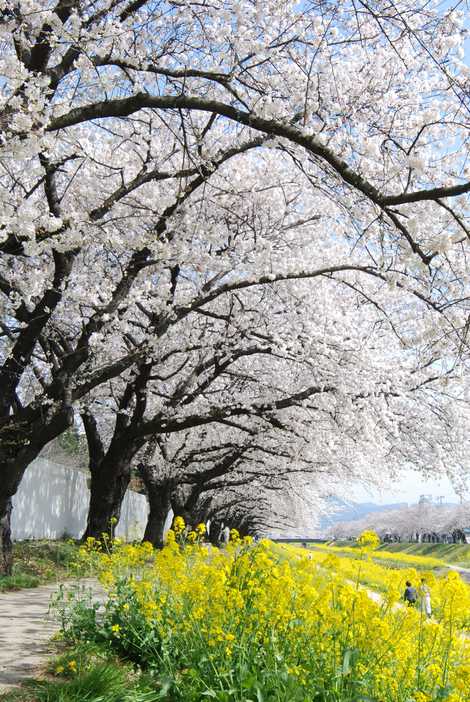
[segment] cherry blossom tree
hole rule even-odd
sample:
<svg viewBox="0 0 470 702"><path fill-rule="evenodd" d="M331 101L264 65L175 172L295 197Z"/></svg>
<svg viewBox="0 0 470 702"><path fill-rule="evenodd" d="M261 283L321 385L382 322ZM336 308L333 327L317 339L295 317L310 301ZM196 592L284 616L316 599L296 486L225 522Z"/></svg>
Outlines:
<svg viewBox="0 0 470 702"><path fill-rule="evenodd" d="M348 538L357 536L364 529L374 529L384 539L395 539L407 542L465 542L464 528L468 528L470 519L469 502L464 502L458 505L441 505L431 502L423 501L415 505L405 506L391 510L386 510L366 515L361 519L348 522L340 522L329 530L338 538L344 537Z"/></svg>
<svg viewBox="0 0 470 702"><path fill-rule="evenodd" d="M274 464L271 471L244 471L201 486L192 519L192 523L199 521L209 522L209 538L212 543L219 544L230 529L235 528L241 536L268 537L283 535L307 537L315 531L321 515L326 510L324 476L321 470L297 470L281 472L276 471ZM176 510L180 507L179 496L176 492ZM190 499L194 497L194 493L188 490Z"/></svg>
<svg viewBox="0 0 470 702"><path fill-rule="evenodd" d="M432 460L439 469L449 448L457 470L462 423L452 417L452 401L468 402L467 388L459 380L467 359L468 304L466 250L468 245L467 70L462 61L464 12L401 1L396 5L289 1L205 3L133 0L60 0L56 2L2 0L0 202L1 365L0 370L0 515L4 515L26 468L46 443L62 432L100 393L121 411L123 431L139 450L148 436L258 413L261 407L283 412L294 404L299 414L317 411L318 428L324 417L370 446L376 432L376 451L419 463ZM176 358L173 342L181 327L184 349L193 335L195 317L222 323L231 304L244 327L257 323L250 298L255 291L260 313L275 326L282 300L284 318L274 336L278 347L294 346L289 370L271 365L263 377L264 393L197 408L192 414L142 400L141 385L153 384L167 353ZM419 438L415 423L437 418L436 429ZM411 438L404 450L397 447L401 431ZM345 302L328 319L334 297ZM318 395L316 409L298 406ZM328 430L322 448L334 439ZM309 303L296 307L299 296ZM304 333L315 339L310 348Z"/></svg>
<svg viewBox="0 0 470 702"><path fill-rule="evenodd" d="M106 530L111 518L119 518L120 504L130 479L132 464L150 436L171 435L214 424L255 434L258 421L278 430L291 430L298 442L292 455L293 467L309 458L313 465L336 478L384 481L389 473L405 464L435 473L467 466L466 415L456 408L450 392L454 379L448 373L445 388L440 387L442 378L414 356L403 357L397 338L382 329L375 306L357 305L356 313L348 323L345 319L355 298L354 291L340 287L341 294L329 299L330 281L317 284L317 311L313 319L308 316L308 297L293 295L290 286L277 309L264 288L260 297L236 298L243 307L254 304L255 318L231 314L235 299L225 294L216 307L210 306L187 325L185 338L180 325L164 336L157 372L148 360L128 381L121 377L109 387L102 386L83 415L88 434L92 407L107 411L112 438L100 439L100 454L90 445L92 489L89 525L85 536L97 536ZM164 473L156 484L175 486L180 472ZM200 445L197 432L189 440L188 455L196 455ZM291 322L301 316L304 332L295 334ZM293 298L298 314L285 313L286 302ZM98 429L95 421L93 432L110 433L106 425ZM284 460L282 470L290 471ZM283 290L277 286L275 296Z"/></svg>
<svg viewBox="0 0 470 702"><path fill-rule="evenodd" d="M225 426L210 425L201 429L159 437L149 442L138 468L146 488L150 507L148 525L143 538L159 546L163 543L164 529L171 508L174 515L183 517L186 523L194 525L200 522L212 524L210 534L217 541L221 527L219 511L238 494L248 496L254 508L259 497L259 510L271 494L272 525L275 519L277 499L273 499L272 490L293 497L288 511L284 503L284 512L291 512L286 522L294 520L302 501L302 492L308 482L308 491L313 494L314 484L318 492L320 482L328 472L324 466L309 458L309 454L300 450L299 444L305 442L306 437L293 434L288 427L282 428L279 422L273 428L265 416L251 418L250 423L231 423ZM311 509L310 520L314 519Z"/></svg>

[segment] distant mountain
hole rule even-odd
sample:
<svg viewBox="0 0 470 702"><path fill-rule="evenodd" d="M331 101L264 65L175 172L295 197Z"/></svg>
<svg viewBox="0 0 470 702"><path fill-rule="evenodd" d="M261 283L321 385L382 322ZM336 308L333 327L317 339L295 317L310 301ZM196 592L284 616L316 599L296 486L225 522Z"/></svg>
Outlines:
<svg viewBox="0 0 470 702"><path fill-rule="evenodd" d="M360 519L373 512L379 512L402 508L407 506L407 502L386 504L378 504L370 502L360 503L348 503L336 497L332 497L329 501L331 506L331 512L322 516L319 526L319 530L324 530L329 528L334 524L340 522L347 522Z"/></svg>

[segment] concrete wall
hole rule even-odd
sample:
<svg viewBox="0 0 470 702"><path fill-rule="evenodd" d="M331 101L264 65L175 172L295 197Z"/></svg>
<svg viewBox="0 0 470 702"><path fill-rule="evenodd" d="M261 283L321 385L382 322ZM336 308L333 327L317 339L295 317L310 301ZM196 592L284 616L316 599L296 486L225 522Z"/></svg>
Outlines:
<svg viewBox="0 0 470 702"><path fill-rule="evenodd" d="M27 470L17 493L13 499L12 526L12 537L16 540L48 538L55 539L65 536L79 537L85 528L89 497L89 491L87 487L87 475L75 468L67 467L45 458L38 458ZM146 522L148 510L146 496L128 490L123 503L120 522L115 533L128 541L142 538Z"/></svg>

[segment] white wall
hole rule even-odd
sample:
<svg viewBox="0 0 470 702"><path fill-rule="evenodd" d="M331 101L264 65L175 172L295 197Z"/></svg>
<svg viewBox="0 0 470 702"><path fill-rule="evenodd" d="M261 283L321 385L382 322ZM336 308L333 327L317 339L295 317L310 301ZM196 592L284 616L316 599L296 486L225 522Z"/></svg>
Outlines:
<svg viewBox="0 0 470 702"><path fill-rule="evenodd" d="M86 474L74 468L61 465L45 458L38 458L28 467L17 493L13 499L12 526L12 538L17 540L47 538L56 539L64 536L79 537L85 529L89 497ZM120 520L115 534L129 540L142 539L148 511L146 496L128 490L123 503Z"/></svg>

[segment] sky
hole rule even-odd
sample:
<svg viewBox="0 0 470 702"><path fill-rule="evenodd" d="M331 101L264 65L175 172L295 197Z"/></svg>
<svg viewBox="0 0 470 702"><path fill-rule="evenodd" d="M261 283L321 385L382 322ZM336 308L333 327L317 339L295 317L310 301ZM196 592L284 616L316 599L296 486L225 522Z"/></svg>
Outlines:
<svg viewBox="0 0 470 702"><path fill-rule="evenodd" d="M358 485L353 489L355 494L354 502L373 502L379 504L387 504L401 502L405 502L409 504L414 504L418 502L421 495L430 495L434 501L441 496L444 503L459 503L460 499L454 490L451 483L447 477L442 478L441 480L426 478L415 473L409 470L404 470L401 477L390 482L389 485L384 485L381 491L377 489L373 490L366 487Z"/></svg>

